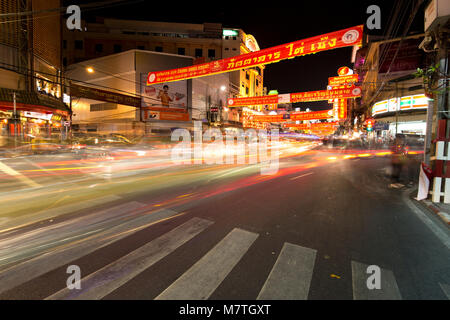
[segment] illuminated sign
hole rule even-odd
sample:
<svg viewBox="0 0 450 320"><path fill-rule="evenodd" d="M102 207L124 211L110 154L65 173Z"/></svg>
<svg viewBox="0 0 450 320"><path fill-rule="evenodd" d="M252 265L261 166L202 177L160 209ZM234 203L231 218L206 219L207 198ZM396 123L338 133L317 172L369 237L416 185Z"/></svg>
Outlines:
<svg viewBox="0 0 450 320"><path fill-rule="evenodd" d="M328 85L334 86L338 85L347 84L353 84L357 82L358 82L358 74L353 74L344 76L331 77L329 78Z"/></svg>
<svg viewBox="0 0 450 320"><path fill-rule="evenodd" d="M381 113L400 111L416 109L426 109L428 106L428 98L423 94L418 94L420 95L405 96L398 98L394 98L386 100L380 101L374 104L372 108L372 115L383 114Z"/></svg>
<svg viewBox="0 0 450 320"><path fill-rule="evenodd" d="M234 98L228 99L228 107L263 105L267 104L288 103L302 102L319 101L333 99L355 98L361 95L361 87L349 87L351 88L327 90L324 90L277 95L263 96L252 97Z"/></svg>
<svg viewBox="0 0 450 320"><path fill-rule="evenodd" d="M237 56L188 67L162 71L150 72L147 77L147 85L188 79L237 70L246 68L278 62L282 60L333 49L356 45L360 45L362 40L363 25L353 27L341 30L277 46Z"/></svg>
<svg viewBox="0 0 450 320"><path fill-rule="evenodd" d="M23 111L22 114L22 116L30 118L34 118L38 119L47 120L47 121L51 120L52 117L52 113L48 114L36 112L28 111Z"/></svg>
<svg viewBox="0 0 450 320"><path fill-rule="evenodd" d="M290 128L294 128L298 130L321 130L332 129L339 125L339 123L335 121L335 122L314 123L302 124L285 124L282 126Z"/></svg>
<svg viewBox="0 0 450 320"><path fill-rule="evenodd" d="M353 70L347 67L342 67L338 69L338 75L341 76L345 76L353 74Z"/></svg>
<svg viewBox="0 0 450 320"><path fill-rule="evenodd" d="M239 31L237 30L223 29L223 36L237 36L239 35Z"/></svg>
<svg viewBox="0 0 450 320"><path fill-rule="evenodd" d="M251 52L259 51L260 49L258 44L255 38L251 35L245 35L245 38L244 43L247 49Z"/></svg>
<svg viewBox="0 0 450 320"><path fill-rule="evenodd" d="M316 120L327 119L332 117L332 110L324 110L320 111L310 112L297 113L293 113L286 115L287 114L269 115L254 115L249 117L249 121L262 122L282 122L288 120L293 121Z"/></svg>

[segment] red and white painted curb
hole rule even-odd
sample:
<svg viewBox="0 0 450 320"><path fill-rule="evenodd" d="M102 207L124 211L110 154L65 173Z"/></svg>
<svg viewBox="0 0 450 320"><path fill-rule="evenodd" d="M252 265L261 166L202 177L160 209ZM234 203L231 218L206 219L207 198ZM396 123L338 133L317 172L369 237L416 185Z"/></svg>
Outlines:
<svg viewBox="0 0 450 320"><path fill-rule="evenodd" d="M450 214L447 213L442 211L430 201L428 200L423 200L422 202L433 212L445 223L450 227Z"/></svg>

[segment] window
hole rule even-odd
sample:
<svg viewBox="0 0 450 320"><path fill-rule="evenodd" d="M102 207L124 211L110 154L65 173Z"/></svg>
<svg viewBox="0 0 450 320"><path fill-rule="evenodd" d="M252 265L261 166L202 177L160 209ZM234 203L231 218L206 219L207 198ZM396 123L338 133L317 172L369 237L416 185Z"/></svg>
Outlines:
<svg viewBox="0 0 450 320"><path fill-rule="evenodd" d="M122 46L119 44L115 44L113 47L114 53L118 53L122 51Z"/></svg>
<svg viewBox="0 0 450 320"><path fill-rule="evenodd" d="M234 48L231 50L235 51L238 49Z"/></svg>
<svg viewBox="0 0 450 320"><path fill-rule="evenodd" d="M229 48L225 48L225 51L229 51Z"/></svg>
<svg viewBox="0 0 450 320"><path fill-rule="evenodd" d="M103 52L103 44L96 44L95 47L95 51L98 53Z"/></svg>
<svg viewBox="0 0 450 320"><path fill-rule="evenodd" d="M178 54L181 55L185 55L185 48L178 48Z"/></svg>
<svg viewBox="0 0 450 320"><path fill-rule="evenodd" d="M244 88L246 89L246 93L248 96L249 92L249 88L248 87Z"/></svg>
<svg viewBox="0 0 450 320"><path fill-rule="evenodd" d="M237 40L237 39L234 35L233 40Z"/></svg>
<svg viewBox="0 0 450 320"><path fill-rule="evenodd" d="M259 81L257 79L256 81L256 85L258 88L259 84Z"/></svg>
<svg viewBox="0 0 450 320"><path fill-rule="evenodd" d="M246 79L249 80L250 78L249 73L246 73Z"/></svg>
<svg viewBox="0 0 450 320"><path fill-rule="evenodd" d="M74 45L75 45L75 49L83 49L83 41L81 40L75 40Z"/></svg>
<svg viewBox="0 0 450 320"><path fill-rule="evenodd" d="M141 50L145 50L145 46L140 45L136 47L138 48L137 49Z"/></svg>
<svg viewBox="0 0 450 320"><path fill-rule="evenodd" d="M156 52L163 52L163 48L160 46L156 46L155 49Z"/></svg>
<svg viewBox="0 0 450 320"><path fill-rule="evenodd" d="M208 49L208 57L211 58L215 58L215 49Z"/></svg>
<svg viewBox="0 0 450 320"><path fill-rule="evenodd" d="M203 55L203 50L200 48L196 48L195 51L195 57L202 57Z"/></svg>
<svg viewBox="0 0 450 320"><path fill-rule="evenodd" d="M225 36L225 40L229 40L229 36Z"/></svg>

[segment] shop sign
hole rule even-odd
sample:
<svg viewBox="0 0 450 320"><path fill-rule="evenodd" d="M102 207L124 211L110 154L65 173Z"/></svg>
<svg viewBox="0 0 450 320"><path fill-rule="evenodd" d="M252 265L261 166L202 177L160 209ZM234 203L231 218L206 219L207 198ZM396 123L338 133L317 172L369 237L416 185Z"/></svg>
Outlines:
<svg viewBox="0 0 450 320"><path fill-rule="evenodd" d="M43 113L28 111L22 111L22 114L21 114L23 117L39 119L48 121L51 120L52 116L52 113L47 114Z"/></svg>

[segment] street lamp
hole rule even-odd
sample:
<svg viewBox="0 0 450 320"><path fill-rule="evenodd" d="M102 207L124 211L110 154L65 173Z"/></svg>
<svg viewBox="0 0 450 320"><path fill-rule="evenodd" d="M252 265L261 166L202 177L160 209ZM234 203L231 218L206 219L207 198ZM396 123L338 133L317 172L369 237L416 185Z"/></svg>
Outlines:
<svg viewBox="0 0 450 320"><path fill-rule="evenodd" d="M91 67L87 67L86 70L88 73L94 73L94 69Z"/></svg>

